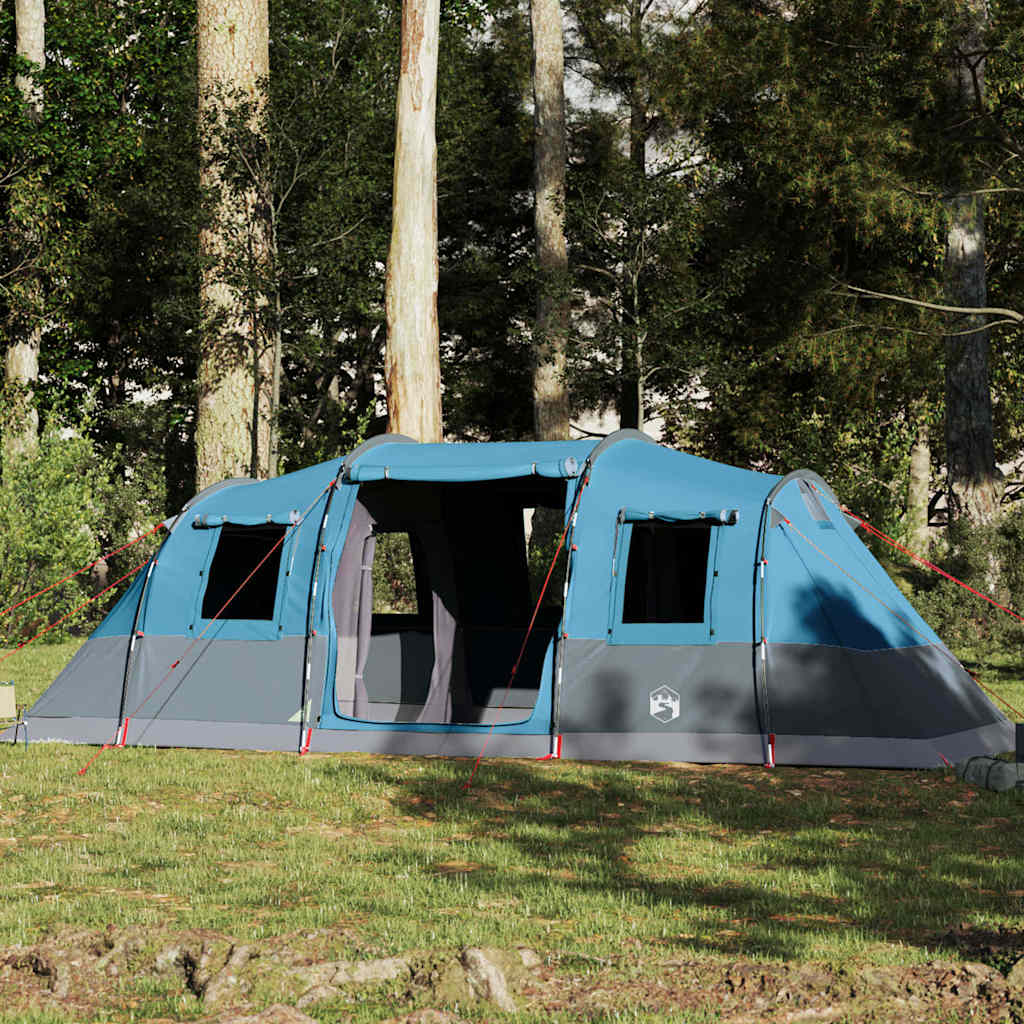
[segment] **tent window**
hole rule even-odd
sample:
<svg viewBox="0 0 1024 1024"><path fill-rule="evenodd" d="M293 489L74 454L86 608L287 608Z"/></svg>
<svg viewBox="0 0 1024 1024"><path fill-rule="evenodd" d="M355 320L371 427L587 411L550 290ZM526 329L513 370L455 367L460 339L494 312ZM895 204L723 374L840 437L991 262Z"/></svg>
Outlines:
<svg viewBox="0 0 1024 1024"><path fill-rule="evenodd" d="M416 542L408 532L375 531L376 535L372 570L373 580L373 614L402 615L421 617L430 607L430 597L429 584L423 572L417 572L418 552L413 553Z"/></svg>
<svg viewBox="0 0 1024 1024"><path fill-rule="evenodd" d="M622 622L627 624L672 623L703 623L705 619L705 596L707 588L709 555L711 548L711 526L697 523L634 523L631 530L622 609Z"/></svg>
<svg viewBox="0 0 1024 1024"><path fill-rule="evenodd" d="M225 526L221 528L217 546L209 571L201 612L203 618L270 620L274 618L275 601L283 544L278 543L288 529L282 524L256 527Z"/></svg>

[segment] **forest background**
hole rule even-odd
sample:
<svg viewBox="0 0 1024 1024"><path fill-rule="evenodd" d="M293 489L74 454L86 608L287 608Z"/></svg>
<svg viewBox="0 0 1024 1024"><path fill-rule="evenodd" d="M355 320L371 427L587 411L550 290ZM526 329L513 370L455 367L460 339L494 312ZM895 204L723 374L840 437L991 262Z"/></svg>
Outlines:
<svg viewBox="0 0 1024 1024"><path fill-rule="evenodd" d="M1023 349L1024 15L1017 3L691 0L564 0L567 174L564 208L569 270L552 285L570 310L565 377L573 424L598 411L629 427L661 420L663 442L711 458L775 473L806 465L823 474L851 509L1003 600L1024 604L1024 529L1016 501L1024 495ZM216 204L201 183L195 4L192 0L64 0L47 11L44 67L16 54L15 10L0 5L0 322L8 358L0 513L0 590L7 605L177 511L196 489L196 412L204 318L200 237ZM384 428L385 275L390 232L401 4L357 0L270 0L269 73L258 109L240 109L222 133L221 182L249 174L260 181L259 216L273 226L273 260L247 263L244 230L226 260L239 270L235 288L272 297L258 312L280 344L280 393L274 414L276 472L336 457ZM534 249L534 133L529 6L496 0L442 3L437 107L438 301L445 437L454 440L515 440L533 437L534 324L541 281ZM25 638L114 580L144 556L130 551L2 622L4 642ZM973 644L1008 638L989 616L909 575L922 611L949 640ZM967 425L987 438L987 510L958 500L949 470L966 475L956 445ZM967 220L976 252L974 294L965 296L950 265L951 237ZM40 369L29 390L13 382L10 354L32 337ZM49 634L85 629L103 611L101 601Z"/></svg>

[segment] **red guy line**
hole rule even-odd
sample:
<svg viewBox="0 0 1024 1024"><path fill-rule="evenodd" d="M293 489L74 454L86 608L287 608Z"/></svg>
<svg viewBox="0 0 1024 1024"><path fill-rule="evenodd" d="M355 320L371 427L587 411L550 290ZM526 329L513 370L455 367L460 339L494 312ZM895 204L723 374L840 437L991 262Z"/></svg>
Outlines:
<svg viewBox="0 0 1024 1024"><path fill-rule="evenodd" d="M50 591L71 579L94 567L102 561L124 551L163 528L164 523L160 523L145 533L136 537L122 546L105 554L99 556L96 560L69 574L43 589L0 611L0 619L25 604Z"/></svg>
<svg viewBox="0 0 1024 1024"><path fill-rule="evenodd" d="M41 637L61 623L81 610L110 590L143 568L150 561L147 559L94 595L71 611L60 617L30 639L24 641L10 651L0 656L0 662L2 662L24 647L30 644Z"/></svg>
<svg viewBox="0 0 1024 1024"><path fill-rule="evenodd" d="M904 546L856 514L852 513L871 534L889 544L938 574L951 581L1009 615L1018 621L1024 623L1024 617L1010 608L1002 604L959 579Z"/></svg>

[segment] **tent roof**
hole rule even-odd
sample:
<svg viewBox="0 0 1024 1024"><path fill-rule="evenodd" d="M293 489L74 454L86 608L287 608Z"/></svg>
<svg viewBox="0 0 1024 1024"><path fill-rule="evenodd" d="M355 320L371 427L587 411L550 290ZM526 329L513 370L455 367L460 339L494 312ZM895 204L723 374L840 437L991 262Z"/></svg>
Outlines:
<svg viewBox="0 0 1024 1024"><path fill-rule="evenodd" d="M388 479L410 481L465 482L531 476L569 478L577 476L597 442L593 439L562 442L492 442L457 444L420 444L396 437L354 452L346 461L346 480L357 483Z"/></svg>

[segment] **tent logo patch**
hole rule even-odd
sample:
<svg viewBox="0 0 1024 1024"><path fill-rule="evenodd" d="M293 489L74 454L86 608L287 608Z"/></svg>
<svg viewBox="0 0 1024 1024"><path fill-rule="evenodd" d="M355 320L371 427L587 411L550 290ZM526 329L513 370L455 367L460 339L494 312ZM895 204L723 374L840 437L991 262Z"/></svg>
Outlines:
<svg viewBox="0 0 1024 1024"><path fill-rule="evenodd" d="M650 715L660 722L666 724L678 718L680 714L680 696L678 692L666 685L662 685L650 692Z"/></svg>

